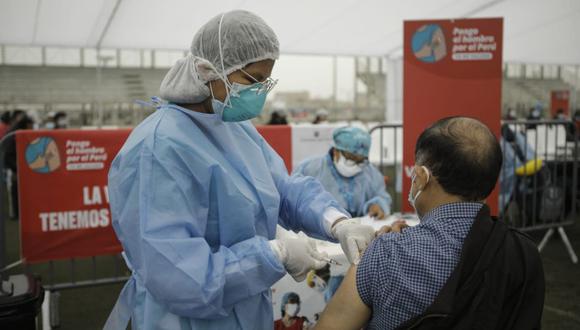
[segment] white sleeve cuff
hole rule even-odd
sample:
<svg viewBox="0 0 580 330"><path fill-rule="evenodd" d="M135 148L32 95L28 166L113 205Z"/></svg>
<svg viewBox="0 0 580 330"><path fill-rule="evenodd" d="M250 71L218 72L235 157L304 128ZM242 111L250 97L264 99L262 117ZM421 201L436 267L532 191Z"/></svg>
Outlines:
<svg viewBox="0 0 580 330"><path fill-rule="evenodd" d="M324 227L327 233L330 237L334 237L333 236L331 232L331 228L335 221L342 218L349 218L349 216L339 211L335 208L334 207L330 207L325 210L323 214L324 222Z"/></svg>
<svg viewBox="0 0 580 330"><path fill-rule="evenodd" d="M285 261L284 254L282 250L282 247L279 240L275 239L276 240L271 240L270 239L269 244L274 254L281 263L284 263Z"/></svg>

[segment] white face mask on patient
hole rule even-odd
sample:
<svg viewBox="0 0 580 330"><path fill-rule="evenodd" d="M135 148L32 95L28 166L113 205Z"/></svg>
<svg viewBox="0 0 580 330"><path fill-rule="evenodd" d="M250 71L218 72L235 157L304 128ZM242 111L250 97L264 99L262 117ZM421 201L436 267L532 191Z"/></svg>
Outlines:
<svg viewBox="0 0 580 330"><path fill-rule="evenodd" d="M408 199L409 202L417 214L416 203L416 202L419 196L422 192L422 190L418 191L415 196L413 196L412 191L412 189L416 176L415 170L413 170L411 186L409 190ZM426 186L430 179L430 173L428 169L424 166L420 166L426 171L427 175L427 181L424 186Z"/></svg>

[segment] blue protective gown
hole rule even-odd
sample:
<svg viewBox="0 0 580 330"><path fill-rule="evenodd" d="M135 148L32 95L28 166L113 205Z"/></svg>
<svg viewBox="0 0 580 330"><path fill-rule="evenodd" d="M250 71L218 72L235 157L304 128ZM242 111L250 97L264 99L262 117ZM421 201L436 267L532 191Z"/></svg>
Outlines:
<svg viewBox="0 0 580 330"><path fill-rule="evenodd" d="M269 246L268 240L274 239L277 223L288 229L301 230L318 239L332 240L323 225L323 213L329 206L345 212L317 181L306 177L289 177L283 161L264 140L250 122L224 123L216 115L195 112L170 104L161 107L134 130L114 160L109 173L110 200L114 229L124 248L126 261L134 273L122 292L107 325L123 324L130 313L134 329L273 329L273 320L270 287L285 274L285 270Z"/></svg>
<svg viewBox="0 0 580 330"><path fill-rule="evenodd" d="M344 279L344 275L335 275L330 277L328 281L327 286L324 292L324 300L327 304L334 295L340 286L342 282Z"/></svg>
<svg viewBox="0 0 580 330"><path fill-rule="evenodd" d="M343 177L339 174L334 165L330 152L322 157L316 157L305 160L293 171L293 176L298 175L310 176L318 179L327 191L331 193L350 214L357 217L367 215L369 206L377 203L386 214L390 214L390 208L392 201L391 197L385 189L384 178L382 174L371 164L364 166L362 172L350 178Z"/></svg>
<svg viewBox="0 0 580 330"><path fill-rule="evenodd" d="M500 181L499 208L503 211L507 206L511 200L513 193L516 188L516 175L515 173L516 169L525 164L517 155L512 145L502 138L500 144L503 150L503 163L499 179ZM535 150L528 144L524 135L520 133L515 134L515 142L518 145L521 152L525 154L525 162L535 159Z"/></svg>

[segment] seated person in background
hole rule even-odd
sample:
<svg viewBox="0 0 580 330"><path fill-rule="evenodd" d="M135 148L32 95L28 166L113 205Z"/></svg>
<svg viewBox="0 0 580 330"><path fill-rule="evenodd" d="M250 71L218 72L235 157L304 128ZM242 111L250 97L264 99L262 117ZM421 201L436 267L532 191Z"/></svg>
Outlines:
<svg viewBox="0 0 580 330"><path fill-rule="evenodd" d="M282 110L276 110L271 113L270 121L269 119L268 125L287 125L288 123L286 116L286 113Z"/></svg>
<svg viewBox="0 0 580 330"><path fill-rule="evenodd" d="M11 114L9 111L5 111L0 117L0 139L7 133L10 127L11 118Z"/></svg>
<svg viewBox="0 0 580 330"><path fill-rule="evenodd" d="M568 119L563 109L559 108L553 116L553 119L556 120L566 120Z"/></svg>
<svg viewBox="0 0 580 330"><path fill-rule="evenodd" d="M490 210L484 203L494 188L502 165L502 153L496 138L488 128L477 120L463 117L441 119L423 132L416 143L414 168L408 202L416 209L421 221L420 225L380 235L369 245L359 264L350 268L342 284L321 316L316 329L359 329L365 326L369 329L540 329L544 297L544 278L541 260L536 246L529 238L490 216Z"/></svg>
<svg viewBox="0 0 580 330"><path fill-rule="evenodd" d="M537 106L529 109L528 115L526 119L529 121L538 121L542 120L542 112L541 107ZM536 129L536 128L538 124L536 123L530 123L532 124L528 124L525 126L529 129Z"/></svg>
<svg viewBox="0 0 580 330"><path fill-rule="evenodd" d="M368 161L368 157L371 141L370 135L362 129L353 127L337 128L333 133L334 147L325 155L308 159L304 161L293 171L293 175L300 175L315 177L320 181L326 190L332 194L341 205L354 217L360 217L368 214L374 217L381 219L390 214L392 198L386 191L383 175L372 165Z"/></svg>
<svg viewBox="0 0 580 330"><path fill-rule="evenodd" d="M315 118L312 123L313 124L327 124L328 122L328 111L324 109L318 109L315 114Z"/></svg>
<svg viewBox="0 0 580 330"><path fill-rule="evenodd" d="M300 296L293 292L288 292L283 295L281 302L281 312L282 318L275 321L274 330L304 330L309 329L309 323L307 317L299 317L298 314L300 311Z"/></svg>

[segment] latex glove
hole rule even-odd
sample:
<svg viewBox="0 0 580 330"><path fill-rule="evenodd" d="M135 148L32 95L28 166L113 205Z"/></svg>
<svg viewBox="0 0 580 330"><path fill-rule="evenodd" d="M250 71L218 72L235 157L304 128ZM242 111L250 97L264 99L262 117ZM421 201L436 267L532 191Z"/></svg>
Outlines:
<svg viewBox="0 0 580 330"><path fill-rule="evenodd" d="M327 255L318 251L313 240L303 237L293 237L285 236L277 239L269 241L271 247L275 254L285 267L287 272L299 283L305 279L308 272L313 269L319 269L325 267L327 263Z"/></svg>
<svg viewBox="0 0 580 330"><path fill-rule="evenodd" d="M351 264L358 264L362 254L368 245L375 237L375 229L371 226L360 224L360 219L356 218L352 219L338 220L331 229L331 232L335 239L339 241L344 252L347 258Z"/></svg>
<svg viewBox="0 0 580 330"><path fill-rule="evenodd" d="M377 219L383 219L385 218L385 214L381 207L377 204L373 204L369 206L368 211L368 215Z"/></svg>

